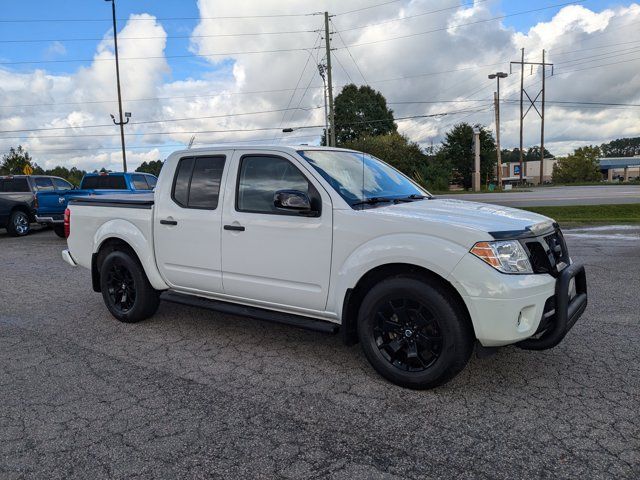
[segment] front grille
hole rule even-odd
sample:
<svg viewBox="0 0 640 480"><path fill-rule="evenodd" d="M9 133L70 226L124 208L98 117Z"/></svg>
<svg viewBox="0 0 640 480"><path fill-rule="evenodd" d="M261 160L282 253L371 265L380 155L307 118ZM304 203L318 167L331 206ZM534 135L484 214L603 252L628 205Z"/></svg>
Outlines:
<svg viewBox="0 0 640 480"><path fill-rule="evenodd" d="M552 234L534 238L523 240L525 246L529 253L529 257L534 273L548 273L557 276L562 269L570 263L568 252L564 238L559 228L556 228Z"/></svg>

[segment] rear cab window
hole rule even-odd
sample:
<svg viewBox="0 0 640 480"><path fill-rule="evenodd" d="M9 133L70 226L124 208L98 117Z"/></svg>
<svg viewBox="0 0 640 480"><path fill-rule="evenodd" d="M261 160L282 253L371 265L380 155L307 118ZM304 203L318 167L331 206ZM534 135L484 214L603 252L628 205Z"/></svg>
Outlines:
<svg viewBox="0 0 640 480"><path fill-rule="evenodd" d="M127 190L127 186L124 175L96 175L95 176L91 176L83 178L81 189L105 190Z"/></svg>
<svg viewBox="0 0 640 480"><path fill-rule="evenodd" d="M0 178L0 192L9 193L19 193L32 192L28 182L26 178Z"/></svg>
<svg viewBox="0 0 640 480"><path fill-rule="evenodd" d="M145 175L137 174L135 174L131 176L131 181L132 185L135 190L150 190L151 188L148 184Z"/></svg>

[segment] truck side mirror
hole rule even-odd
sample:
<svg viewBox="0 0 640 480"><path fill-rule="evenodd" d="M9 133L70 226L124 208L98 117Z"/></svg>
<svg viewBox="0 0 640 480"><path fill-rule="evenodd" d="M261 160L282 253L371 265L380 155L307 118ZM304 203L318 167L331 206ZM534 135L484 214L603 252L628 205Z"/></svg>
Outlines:
<svg viewBox="0 0 640 480"><path fill-rule="evenodd" d="M307 194L303 192L295 190L280 190L274 193L274 204L276 208L289 211L295 211L303 214L308 213L312 213L311 206L311 202Z"/></svg>

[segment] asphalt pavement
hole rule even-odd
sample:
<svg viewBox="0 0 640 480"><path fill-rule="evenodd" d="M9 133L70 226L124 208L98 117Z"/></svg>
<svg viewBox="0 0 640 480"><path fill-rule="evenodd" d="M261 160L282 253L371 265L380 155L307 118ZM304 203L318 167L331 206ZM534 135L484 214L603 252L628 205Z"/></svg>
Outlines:
<svg viewBox="0 0 640 480"><path fill-rule="evenodd" d="M461 375L445 386L431 391L410 391L390 384L373 372L358 347L343 347L340 338L163 302L155 318L135 325L120 324L107 313L100 295L91 291L89 271L66 266L59 254L65 243L48 230L18 239L0 235L0 478L94 479L111 478L326 478L338 479L447 478L466 479L499 478L640 478L640 230L614 228L606 231L580 230L566 233L573 259L586 263L590 296L588 310L560 346L545 352L530 352L507 346L489 359L473 359Z"/></svg>
<svg viewBox="0 0 640 480"><path fill-rule="evenodd" d="M640 203L640 185L623 185L597 186L571 186L549 187L535 187L524 189L528 191L512 191L500 193L481 193L477 194L471 193L459 194L437 195L441 198L451 198L495 204L514 207L535 206L591 205L608 204L623 204Z"/></svg>

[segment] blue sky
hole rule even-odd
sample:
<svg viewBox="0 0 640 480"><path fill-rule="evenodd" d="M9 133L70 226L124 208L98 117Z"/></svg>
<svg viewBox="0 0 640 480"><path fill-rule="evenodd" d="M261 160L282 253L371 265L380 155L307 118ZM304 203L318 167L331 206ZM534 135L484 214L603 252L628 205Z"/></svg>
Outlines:
<svg viewBox="0 0 640 480"><path fill-rule="evenodd" d="M111 27L111 4L100 0L70 0L53 3L49 0L30 0L26 2L4 2L0 20L10 20L105 19L101 21L45 22L16 23L11 22L1 23L0 38L0 61L5 62L49 60L92 59L98 41L69 41L75 38L101 38ZM162 20L161 23L169 36L188 36L197 24L198 11L196 1L117 0L118 17L123 19L134 13L149 13L157 17L181 17L181 20ZM169 59L172 81L197 76L205 72L212 72L212 67L198 58ZM545 0L537 3L526 0L501 0L494 2L494 10L504 14L510 14L561 3L561 0ZM561 7L515 16L504 19L506 25L523 31L541 21L549 20ZM11 65L11 69L17 71L30 71L37 67L43 68L52 73L73 72L80 66L90 62ZM169 38L166 52L168 56L188 53L189 38ZM599 10L618 3L607 0L590 0L582 3L591 9ZM63 51L60 46L51 42L9 43L5 40L62 40ZM118 28L122 28L125 22L120 22ZM220 67L224 70L229 64ZM379 3L372 0L372 4Z"/></svg>

